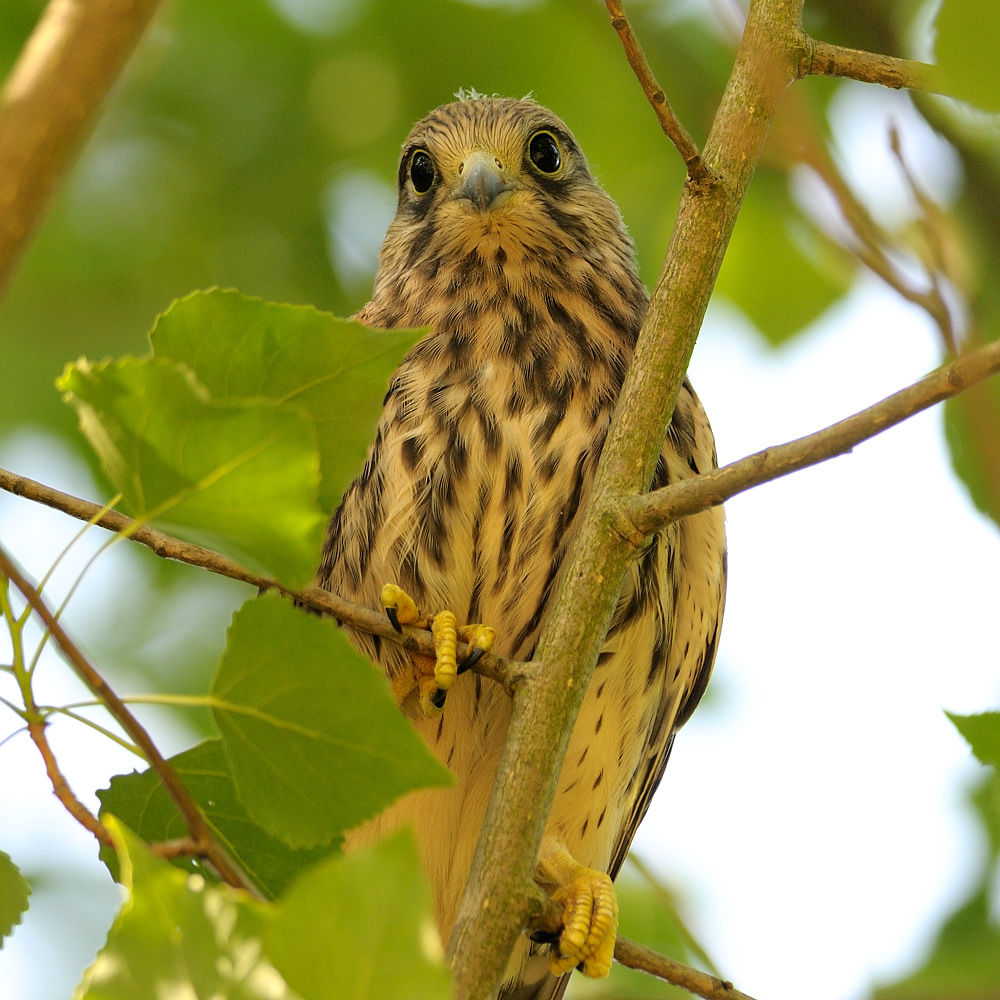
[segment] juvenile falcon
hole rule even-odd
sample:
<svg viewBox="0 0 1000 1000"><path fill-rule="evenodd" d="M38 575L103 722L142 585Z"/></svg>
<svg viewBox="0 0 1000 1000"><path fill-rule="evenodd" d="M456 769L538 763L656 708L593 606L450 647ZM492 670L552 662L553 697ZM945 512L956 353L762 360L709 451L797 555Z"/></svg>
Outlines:
<svg viewBox="0 0 1000 1000"><path fill-rule="evenodd" d="M407 621L448 610L462 623L486 622L496 629L495 652L519 660L531 659L587 496L648 301L618 209L593 179L577 142L561 120L534 102L472 96L438 108L415 126L404 144L398 172L398 210L383 243L373 297L357 317L373 327L431 327L393 375L367 463L331 520L320 573L321 585L357 603L386 607ZM674 733L692 712L705 689L714 659L725 590L725 543L721 507L685 519L655 535L632 565L569 745L539 856L536 878L565 908L565 931L552 947L522 941L509 967L502 997L518 1000L560 998L574 966L595 977L608 974L618 911L612 884L665 767ZM403 709L456 779L452 788L412 793L349 837L349 847L370 842L404 822L414 826L433 891L442 938L449 939L511 715L503 688L471 672L451 681L448 671L365 633L351 632L354 643L386 671ZM717 464L711 428L696 394L685 380L656 469L655 488L707 471Z"/></svg>

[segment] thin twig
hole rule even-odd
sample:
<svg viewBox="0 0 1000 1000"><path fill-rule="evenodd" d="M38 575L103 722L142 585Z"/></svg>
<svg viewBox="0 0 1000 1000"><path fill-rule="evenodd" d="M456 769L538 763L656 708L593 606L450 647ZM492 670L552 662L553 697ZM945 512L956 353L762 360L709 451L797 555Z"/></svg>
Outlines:
<svg viewBox="0 0 1000 1000"><path fill-rule="evenodd" d="M817 40L803 34L801 38L802 48L798 70L799 78L811 75L836 76L884 86L894 89L911 89L936 92L935 68L929 64L840 46Z"/></svg>
<svg viewBox="0 0 1000 1000"><path fill-rule="evenodd" d="M115 846L110 833L101 821L89 811L83 803L76 797L59 767L45 734L47 723L43 721L29 723L27 727L29 734L39 751L45 764L46 771L52 785L54 794L70 814L100 842L109 847Z"/></svg>
<svg viewBox="0 0 1000 1000"><path fill-rule="evenodd" d="M659 954L648 948L620 937L616 941L614 958L620 964L649 974L707 1000L753 1000L735 988L732 983ZM530 926L532 930L541 930L550 935L558 933L562 928L563 908L549 898L541 896L536 888L533 894L539 911Z"/></svg>
<svg viewBox="0 0 1000 1000"><path fill-rule="evenodd" d="M646 947L626 939L618 938L615 948L615 960L620 964L649 974L707 1000L753 1000L749 996L736 989L732 983L661 955Z"/></svg>
<svg viewBox="0 0 1000 1000"><path fill-rule="evenodd" d="M259 895L256 888L217 842L199 808L172 766L160 753L146 730L87 659L56 619L36 589L19 570L4 549L0 546L0 574L10 580L49 630L66 659L80 678L140 748L183 817L193 840L198 846L198 852L214 866L222 879L231 885Z"/></svg>
<svg viewBox="0 0 1000 1000"><path fill-rule="evenodd" d="M924 239L928 259L924 261L931 285L931 297L934 307L927 310L939 328L948 357L956 357L959 351L954 319L946 301L942 284L942 278L951 280L945 248L943 213L940 207L925 191L910 167L902 148L902 140L897 126L893 124L889 130L890 147L912 197L920 212L917 221Z"/></svg>
<svg viewBox="0 0 1000 1000"><path fill-rule="evenodd" d="M834 162L824 141L817 132L813 116L799 93L793 90L785 96L780 115L771 133L770 150L779 150L782 169L786 169L789 162L800 162L811 168L827 187L836 201L849 232L831 234L836 243L858 260L906 300L924 310L941 330L946 344L954 341L953 321L935 269L922 259L928 288L917 288L900 270L890 253L893 243L844 179ZM933 210L933 202L919 202L926 213ZM925 227L927 241L937 246L930 231ZM958 352L950 349L952 358Z"/></svg>
<svg viewBox="0 0 1000 1000"><path fill-rule="evenodd" d="M658 119L662 129L683 158L689 177L693 180L702 180L708 175L696 143L680 122L670 105L663 90L656 79L619 0L605 0L612 24L619 36L629 63Z"/></svg>
<svg viewBox="0 0 1000 1000"><path fill-rule="evenodd" d="M213 573L246 583L260 590L275 590L318 612L331 616L360 630L398 644L410 651L433 657L435 653L432 636L426 630L404 627L403 635L397 634L385 614L355 604L319 587L309 587L299 591L288 588L275 579L246 569L236 562L212 550L181 540L100 505L62 492L0 468L0 488L122 535L150 549L158 556L208 570ZM509 692L530 669L529 665L486 654L475 664L474 671L503 685ZM457 652L463 659L469 648L460 642Z"/></svg>
<svg viewBox="0 0 1000 1000"><path fill-rule="evenodd" d="M663 884L646 862L634 852L627 854L627 860L639 873L670 914L687 950L713 975L719 978L719 972L715 964L695 937L679 914L676 901L673 894L667 886Z"/></svg>
<svg viewBox="0 0 1000 1000"><path fill-rule="evenodd" d="M649 534L678 519L720 504L741 492L850 451L858 444L899 423L918 412L953 396L1000 371L1000 341L995 341L937 369L910 386L855 414L817 432L784 444L768 448L709 473L659 489L644 496L624 498L617 506L613 519L617 532L639 546Z"/></svg>

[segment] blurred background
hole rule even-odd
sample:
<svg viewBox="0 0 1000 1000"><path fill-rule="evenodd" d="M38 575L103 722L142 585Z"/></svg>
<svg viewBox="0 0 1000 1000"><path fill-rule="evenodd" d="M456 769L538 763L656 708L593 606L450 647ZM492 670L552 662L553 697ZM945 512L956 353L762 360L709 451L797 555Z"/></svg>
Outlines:
<svg viewBox="0 0 1000 1000"><path fill-rule="evenodd" d="M943 712L978 713L1000 704L1000 391L994 382L954 404L925 413L841 458L738 497L728 505L731 589L717 672L705 704L677 741L670 767L635 846L723 975L760 1000L1000 996L1000 785L974 760ZM93 500L111 495L52 382L70 359L146 352L146 331L175 297L214 285L349 315L367 300L383 233L394 210L396 155L412 123L461 88L538 99L567 121L632 230L646 283L653 284L666 247L684 174L628 68L602 3L589 0L171 0L141 44L0 307L0 466ZM955 349L999 333L1000 136L994 120L938 100L814 77L790 90L739 223L690 372L714 423L722 463L822 427L919 378ZM0 994L19 1000L67 997L104 938L121 897L96 859L96 845L55 803L34 749L10 712L0 718L0 846L33 881L32 909L0 953ZM118 545L95 561L72 596L65 620L120 691L204 692L244 588ZM732 62L743 14L737 0L637 0L627 8L660 82L687 129L703 143ZM891 54L930 58L934 7L906 0L808 0L807 29L817 38ZM79 531L68 518L0 494L0 537L37 580ZM141 763L85 726L63 718L52 726L53 745L78 795L96 809L95 789ZM8 71L44 5L38 0L6 0L0 11L0 72ZM168 753L190 746L209 726L199 713L152 711L144 716ZM93 531L74 546L46 587L55 601L66 596L100 545ZM49 705L85 699L57 660L42 656L37 689ZM665 996L661 986L627 977L609 985L575 983L575 996Z"/></svg>

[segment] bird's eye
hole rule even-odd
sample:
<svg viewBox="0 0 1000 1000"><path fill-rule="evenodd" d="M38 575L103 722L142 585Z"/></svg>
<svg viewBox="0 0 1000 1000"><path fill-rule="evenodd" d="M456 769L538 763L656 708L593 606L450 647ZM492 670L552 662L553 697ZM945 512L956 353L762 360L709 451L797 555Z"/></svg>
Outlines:
<svg viewBox="0 0 1000 1000"><path fill-rule="evenodd" d="M549 131L539 131L531 137L528 148L529 158L538 170L546 174L555 174L561 166L561 158L559 146L555 138Z"/></svg>
<svg viewBox="0 0 1000 1000"><path fill-rule="evenodd" d="M434 182L436 173L433 161L427 151L422 149L416 149L411 156L409 172L414 190L419 194L423 194L430 190Z"/></svg>

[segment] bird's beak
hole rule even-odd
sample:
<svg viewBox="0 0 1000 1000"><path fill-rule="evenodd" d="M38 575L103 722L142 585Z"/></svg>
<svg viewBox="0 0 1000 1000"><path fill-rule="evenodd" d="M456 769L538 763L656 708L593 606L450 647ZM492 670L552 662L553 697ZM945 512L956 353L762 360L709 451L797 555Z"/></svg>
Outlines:
<svg viewBox="0 0 1000 1000"><path fill-rule="evenodd" d="M495 207L514 186L513 182L506 176L503 168L494 154L483 151L474 151L465 158L459 168L460 179L452 198L458 200L466 200L481 211L486 212Z"/></svg>

